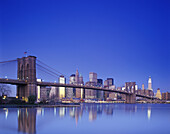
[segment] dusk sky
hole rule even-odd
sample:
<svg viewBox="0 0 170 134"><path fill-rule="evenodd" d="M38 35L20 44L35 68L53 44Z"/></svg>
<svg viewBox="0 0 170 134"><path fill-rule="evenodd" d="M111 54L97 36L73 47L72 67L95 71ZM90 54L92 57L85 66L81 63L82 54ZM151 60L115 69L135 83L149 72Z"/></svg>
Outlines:
<svg viewBox="0 0 170 134"><path fill-rule="evenodd" d="M40 60L59 71L69 76L74 73L77 68L84 78L85 82L89 80L89 72L95 72L98 74L98 78L102 78L104 80L109 77L114 78L116 87L123 86L125 82L134 81L141 87L142 83L144 83L146 89L149 76L152 77L154 92L157 88L161 88L161 92L170 91L170 0L31 0L0 0L0 61L15 59L19 57L23 57L26 50L30 56L31 55L36 56Z"/></svg>

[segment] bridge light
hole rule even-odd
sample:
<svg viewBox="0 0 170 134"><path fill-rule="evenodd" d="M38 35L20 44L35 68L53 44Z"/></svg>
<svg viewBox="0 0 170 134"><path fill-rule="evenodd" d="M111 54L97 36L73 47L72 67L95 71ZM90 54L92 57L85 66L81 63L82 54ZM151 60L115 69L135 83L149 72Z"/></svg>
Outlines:
<svg viewBox="0 0 170 134"><path fill-rule="evenodd" d="M7 78L7 76L4 77Z"/></svg>
<svg viewBox="0 0 170 134"><path fill-rule="evenodd" d="M8 97L5 95L4 94L3 99L6 99Z"/></svg>

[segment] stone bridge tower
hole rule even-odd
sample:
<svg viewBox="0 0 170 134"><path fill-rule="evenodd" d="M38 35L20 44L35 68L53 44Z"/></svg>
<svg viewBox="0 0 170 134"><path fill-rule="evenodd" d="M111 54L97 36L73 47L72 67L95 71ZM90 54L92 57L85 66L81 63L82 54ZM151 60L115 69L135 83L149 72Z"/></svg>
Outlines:
<svg viewBox="0 0 170 134"><path fill-rule="evenodd" d="M130 95L126 95L126 99L125 102L128 103L136 103L136 89L135 88L136 82L126 82L125 85L125 90L130 93L132 93Z"/></svg>
<svg viewBox="0 0 170 134"><path fill-rule="evenodd" d="M36 82L36 57L34 56L29 56L27 57L18 58L17 60L18 64L17 76L18 80L25 80L27 83L27 85L23 86L21 85L17 86L17 94L18 98L21 98L25 100L26 101L27 101L29 96L31 95L35 95L36 97L36 91L37 87Z"/></svg>

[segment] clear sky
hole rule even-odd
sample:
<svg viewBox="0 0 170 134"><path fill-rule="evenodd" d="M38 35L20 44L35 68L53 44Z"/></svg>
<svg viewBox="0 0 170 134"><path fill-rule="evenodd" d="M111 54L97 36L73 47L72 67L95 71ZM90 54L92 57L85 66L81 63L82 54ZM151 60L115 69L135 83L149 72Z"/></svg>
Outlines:
<svg viewBox="0 0 170 134"><path fill-rule="evenodd" d="M170 7L170 0L0 0L0 61L2 61L24 56L24 52L27 51L29 55L33 55L39 57L37 58L54 68L65 74L70 75L75 72L77 68L84 78L84 81L88 81L88 76L89 72L95 72L98 74L98 78L106 79L108 77L114 78L116 86L121 86L128 81L136 81L140 88L143 82L147 89L147 81L150 75L152 77L154 92L158 87L163 91L170 91Z"/></svg>

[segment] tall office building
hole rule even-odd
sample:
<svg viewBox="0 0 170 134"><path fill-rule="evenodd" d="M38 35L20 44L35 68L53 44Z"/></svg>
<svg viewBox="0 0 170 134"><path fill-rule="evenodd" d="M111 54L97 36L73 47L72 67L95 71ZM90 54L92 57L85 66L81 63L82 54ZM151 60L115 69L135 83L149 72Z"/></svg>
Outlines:
<svg viewBox="0 0 170 134"><path fill-rule="evenodd" d="M99 91L98 89L97 94L97 99L103 100L104 95L104 91ZM101 79L97 79L97 87L103 87L103 80Z"/></svg>
<svg viewBox="0 0 170 134"><path fill-rule="evenodd" d="M102 87L103 85L103 80L101 79L97 79L97 85L98 87Z"/></svg>
<svg viewBox="0 0 170 134"><path fill-rule="evenodd" d="M75 88L72 88L70 87L66 89L66 96L67 98L71 98L75 97ZM76 83L75 80L75 74L72 74L70 77L69 84L75 84Z"/></svg>
<svg viewBox="0 0 170 134"><path fill-rule="evenodd" d="M152 82L151 77L149 77L148 84L148 89L151 90L152 90Z"/></svg>
<svg viewBox="0 0 170 134"><path fill-rule="evenodd" d="M84 85L83 77L80 73L79 82L80 86L82 83Z"/></svg>
<svg viewBox="0 0 170 134"><path fill-rule="evenodd" d="M170 101L170 93L168 92L164 93L162 93L162 100L169 101Z"/></svg>
<svg viewBox="0 0 170 134"><path fill-rule="evenodd" d="M75 81L76 84L79 84L79 74L78 70L76 70Z"/></svg>
<svg viewBox="0 0 170 134"><path fill-rule="evenodd" d="M40 96L41 98L40 94L41 90L40 91L40 86L37 86L37 102L41 101L40 100ZM41 79L37 79L37 82L41 82L43 80Z"/></svg>
<svg viewBox="0 0 170 134"><path fill-rule="evenodd" d="M106 78L108 79L104 81L104 87L108 88L113 85L114 85L114 79L112 78Z"/></svg>
<svg viewBox="0 0 170 134"><path fill-rule="evenodd" d="M59 87L59 97L60 99L65 98L65 87ZM65 77L61 75L59 78L59 83L64 84L66 83L66 81Z"/></svg>
<svg viewBox="0 0 170 134"><path fill-rule="evenodd" d="M89 74L89 80L90 82L94 82L97 83L97 73L91 72Z"/></svg>
<svg viewBox="0 0 170 134"><path fill-rule="evenodd" d="M110 86L114 85L114 79L112 78L107 78L108 84Z"/></svg>
<svg viewBox="0 0 170 134"><path fill-rule="evenodd" d="M41 87L40 96L40 100L41 100L45 101L49 99L49 95L51 88L52 87Z"/></svg>
<svg viewBox="0 0 170 134"><path fill-rule="evenodd" d="M91 72L89 74L89 81L87 82L86 83L87 86L97 86L97 73ZM95 90L86 89L85 92L85 98L90 99L96 99L97 93L97 91Z"/></svg>
<svg viewBox="0 0 170 134"><path fill-rule="evenodd" d="M55 100L53 99L57 99L58 98L57 93L57 87L51 87L51 89L49 93L49 98Z"/></svg>
<svg viewBox="0 0 170 134"><path fill-rule="evenodd" d="M80 93L81 99L85 98L85 95L84 90L85 89L81 88L81 92ZM79 82L79 84L82 85L84 85L83 77L80 73Z"/></svg>
<svg viewBox="0 0 170 134"><path fill-rule="evenodd" d="M81 74L79 77L79 73L77 69L76 71L75 80L75 84L78 85L84 85L83 78L83 77ZM75 97L78 98L83 98L84 94L83 96L84 90L80 88L76 88L76 90Z"/></svg>
<svg viewBox="0 0 170 134"><path fill-rule="evenodd" d="M112 88L113 90L114 84L114 79L112 78L106 78L108 79L104 81L104 88ZM105 90L104 95L104 99L106 100L109 96L110 92L106 92ZM113 97L113 94L112 95Z"/></svg>

